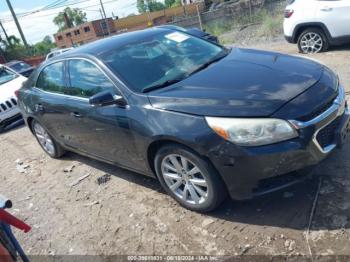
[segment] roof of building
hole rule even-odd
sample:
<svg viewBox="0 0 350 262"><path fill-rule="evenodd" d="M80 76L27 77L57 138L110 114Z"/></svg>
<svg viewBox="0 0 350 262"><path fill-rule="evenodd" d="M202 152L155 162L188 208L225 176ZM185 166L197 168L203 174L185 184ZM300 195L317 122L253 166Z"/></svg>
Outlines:
<svg viewBox="0 0 350 262"><path fill-rule="evenodd" d="M76 30L82 27L91 25L92 23L97 22L104 21L107 19L98 19L96 20L88 21L81 24L80 25L69 28L66 29L61 31L54 34L54 36L61 35L66 33L71 32L74 30ZM107 18L108 21L113 20L113 18Z"/></svg>

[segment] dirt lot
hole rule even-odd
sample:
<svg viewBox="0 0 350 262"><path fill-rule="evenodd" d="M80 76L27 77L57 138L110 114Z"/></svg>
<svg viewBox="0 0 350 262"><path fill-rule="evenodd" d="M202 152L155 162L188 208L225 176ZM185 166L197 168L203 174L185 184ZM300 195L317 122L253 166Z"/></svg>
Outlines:
<svg viewBox="0 0 350 262"><path fill-rule="evenodd" d="M174 255L183 254L232 255L236 254L285 255L309 254L310 250L315 255L335 254L340 255L350 255L350 157L350 145L346 145L344 149L336 152L315 171L317 177L282 192L275 193L246 202L234 202L228 199L219 210L207 215L198 214L182 208L162 191L158 182L134 173L106 164L70 153L61 160L53 160L46 156L26 127L20 127L0 135L0 192L13 200L14 206L11 212L23 219L34 228L29 234L16 233L25 250L31 255L46 254L141 254ZM339 73L343 84L350 92L350 51L344 47L330 52L312 56L328 65ZM253 47L295 54L298 53L295 46L280 41L270 44L263 44ZM321 187L309 235L307 231L311 211L320 180ZM96 179L105 174L111 174L111 180L99 186ZM90 175L74 186L77 179ZM21 166L16 163L17 159L24 161Z"/></svg>

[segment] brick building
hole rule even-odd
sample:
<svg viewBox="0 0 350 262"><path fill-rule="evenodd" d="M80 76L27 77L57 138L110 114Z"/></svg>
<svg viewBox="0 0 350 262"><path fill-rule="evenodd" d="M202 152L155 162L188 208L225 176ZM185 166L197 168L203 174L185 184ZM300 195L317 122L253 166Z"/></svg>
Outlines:
<svg viewBox="0 0 350 262"><path fill-rule="evenodd" d="M115 24L112 18L108 18L107 21L103 19L86 22L76 27L73 27L57 33L54 36L56 44L58 48L66 48L74 46L72 45L79 46L97 40L106 36L111 35L116 33Z"/></svg>

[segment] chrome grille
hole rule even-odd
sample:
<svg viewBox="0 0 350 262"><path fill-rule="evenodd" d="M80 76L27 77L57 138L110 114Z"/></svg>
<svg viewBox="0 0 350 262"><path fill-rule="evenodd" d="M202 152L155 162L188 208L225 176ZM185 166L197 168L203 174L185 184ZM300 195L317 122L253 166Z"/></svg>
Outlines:
<svg viewBox="0 0 350 262"><path fill-rule="evenodd" d="M12 109L12 108L17 106L17 102L16 99L12 98L10 99L5 101L1 103L0 104L0 112L4 112L8 110Z"/></svg>
<svg viewBox="0 0 350 262"><path fill-rule="evenodd" d="M290 120L290 121L297 129L301 129L306 128L312 126L317 126L317 130L315 132L313 136L313 141L314 143L322 153L327 154L333 150L336 146L334 133L335 131L335 126L339 125L336 120L337 118L342 116L344 113L349 114L349 110L347 104L345 96L345 91L343 87L339 87L339 92L337 97L334 101L332 105L325 111L316 117L306 122L302 121ZM320 122L322 124L320 127Z"/></svg>
<svg viewBox="0 0 350 262"><path fill-rule="evenodd" d="M311 114L298 118L298 120L306 122L307 121L309 121L315 118L320 115L326 111L333 105L335 98L334 99L325 104L312 112Z"/></svg>

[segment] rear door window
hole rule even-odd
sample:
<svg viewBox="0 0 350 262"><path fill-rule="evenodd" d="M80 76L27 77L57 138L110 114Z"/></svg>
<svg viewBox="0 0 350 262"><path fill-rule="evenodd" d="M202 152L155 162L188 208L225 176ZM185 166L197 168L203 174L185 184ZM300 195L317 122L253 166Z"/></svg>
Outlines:
<svg viewBox="0 0 350 262"><path fill-rule="evenodd" d="M74 59L68 61L69 79L69 83L70 85L67 91L67 94L74 96L85 98L88 98L99 93L103 91L109 91L113 94L117 93L114 85L105 75L100 69L90 62L85 60L79 59Z"/></svg>
<svg viewBox="0 0 350 262"><path fill-rule="evenodd" d="M38 78L36 85L36 87L45 91L62 94L65 93L65 89L64 70L64 62L57 62L46 67L42 70Z"/></svg>

